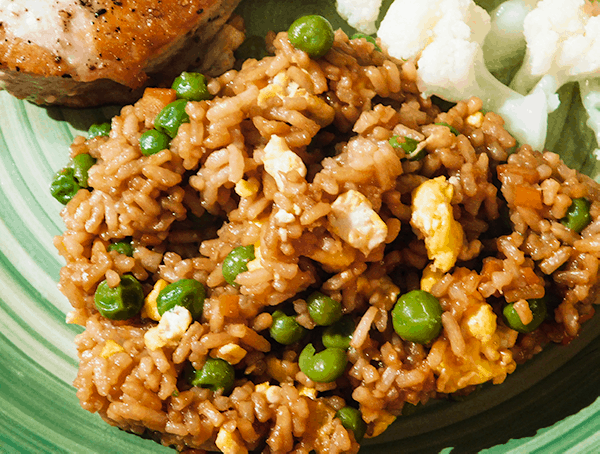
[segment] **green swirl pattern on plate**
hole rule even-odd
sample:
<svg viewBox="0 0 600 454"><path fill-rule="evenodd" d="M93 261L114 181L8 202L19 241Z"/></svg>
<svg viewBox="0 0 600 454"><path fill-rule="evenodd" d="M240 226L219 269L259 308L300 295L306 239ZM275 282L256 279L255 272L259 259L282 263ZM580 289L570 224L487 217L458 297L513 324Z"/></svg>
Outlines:
<svg viewBox="0 0 600 454"><path fill-rule="evenodd" d="M64 319L71 306L56 287L62 261L51 240L64 229L59 213L62 206L49 196L48 188L52 175L68 161L68 147L74 136L96 121L103 121L118 112L114 108L79 110L38 107L0 92L0 453L166 453L172 451L155 443L113 428L80 407L72 383L77 371L77 358L72 339L82 328L66 324ZM380 437L365 442L363 453L424 453L451 452L528 453L596 453L600 444L600 374L600 317L594 317L584 328L579 338L566 347L550 347L514 373L501 385L487 387L471 398L461 402L435 402L410 417L402 418ZM282 2L264 0L260 9L270 11L269 19L287 25L300 14L318 12L333 17L334 1ZM245 17L251 33L261 33L273 24L264 22L265 16L245 2L239 10ZM336 17L333 25L341 25L341 19Z"/></svg>

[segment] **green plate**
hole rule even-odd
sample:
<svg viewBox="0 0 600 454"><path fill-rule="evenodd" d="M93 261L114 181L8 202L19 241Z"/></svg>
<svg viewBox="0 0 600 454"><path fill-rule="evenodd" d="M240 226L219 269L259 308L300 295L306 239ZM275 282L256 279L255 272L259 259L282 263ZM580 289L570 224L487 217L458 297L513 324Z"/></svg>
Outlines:
<svg viewBox="0 0 600 454"><path fill-rule="evenodd" d="M123 432L104 423L100 418L81 409L71 384L76 375L77 359L72 339L82 328L64 323L70 305L56 287L62 261L53 247L52 239L64 229L59 214L61 205L49 196L48 185L55 171L67 163L68 147L74 137L94 122L108 118L118 111L113 108L78 110L38 107L0 92L0 453L167 453L172 451L155 443ZM568 346L552 346L515 372L501 385L487 387L470 399L460 402L434 402L419 413L395 423L382 436L366 442L362 453L400 453L476 452L487 449L490 453L596 453L600 448L600 373L600 319L596 317L586 324L580 336ZM334 18L334 3L316 0L287 2L285 8L276 0L245 2L240 8L251 34L259 34L266 28L282 29L300 14L319 12ZM333 25L342 25L342 20L336 17Z"/></svg>

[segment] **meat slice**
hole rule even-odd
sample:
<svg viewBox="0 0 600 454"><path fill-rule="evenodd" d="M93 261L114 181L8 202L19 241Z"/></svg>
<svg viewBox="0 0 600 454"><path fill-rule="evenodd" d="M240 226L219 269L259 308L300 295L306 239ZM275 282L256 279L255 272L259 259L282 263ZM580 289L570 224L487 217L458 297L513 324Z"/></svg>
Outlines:
<svg viewBox="0 0 600 454"><path fill-rule="evenodd" d="M201 66L204 57L212 44L230 45L229 54L238 45L240 32L231 26L223 28L240 0L19 0L15 1L0 1L0 85L18 98L25 98L39 104L59 104L78 107L115 103L130 103L141 96L144 87L149 85L158 86L168 83L182 71L193 65ZM232 32L237 34L235 40L216 35Z"/></svg>

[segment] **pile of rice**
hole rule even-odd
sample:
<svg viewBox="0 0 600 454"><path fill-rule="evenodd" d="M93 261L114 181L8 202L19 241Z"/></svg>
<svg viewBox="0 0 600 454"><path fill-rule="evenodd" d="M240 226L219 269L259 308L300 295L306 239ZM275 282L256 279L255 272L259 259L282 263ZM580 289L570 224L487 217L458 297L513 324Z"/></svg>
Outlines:
<svg viewBox="0 0 600 454"><path fill-rule="evenodd" d="M483 382L499 383L549 342L569 342L593 313L600 253L600 187L587 177L566 167L556 154L536 152L526 145L517 150L499 115L481 112L481 100L472 97L445 112L417 92L415 63L394 61L363 39L351 40L339 30L332 49L318 61L291 46L285 32L269 37L270 56L209 80L213 100L187 103L190 122L182 125L169 148L149 157L141 154L138 140L164 106L164 91L148 90L142 99L113 119L110 137L76 138L70 154L88 153L98 161L90 170L89 189L81 189L61 213L67 229L54 243L67 264L61 270L59 287L73 305L68 321L86 326L76 340L81 365L74 384L83 407L124 430L147 435L180 450L194 448L237 453L258 449L268 452L357 452L360 446L334 415L345 404L359 407L368 426L367 437L379 435L408 404L416 405L454 392L467 393ZM122 322L103 319L94 305L94 290L103 279L114 287L125 273L135 275L148 295L159 278L169 283L185 278L198 280L208 289L202 319L192 323L178 343L153 349L145 344L144 334L158 323L144 315ZM269 337L273 310L284 307L307 329L317 329L307 312L306 296L316 289L339 301L356 322L345 375L332 383L315 383L299 370L298 356L307 341L284 347ZM431 262L422 233L411 225L413 189L441 175L454 187L450 210L465 234L452 269L421 281ZM402 340L393 330L390 312L399 295L425 285L441 302L443 330L436 340L426 346ZM362 194L385 225L382 238L368 242L344 237L333 226L335 200L351 190ZM229 395L190 385L183 375L190 365L199 370L209 356L235 362L236 386ZM527 299L560 295L547 320L531 334L520 334L504 325L500 310L510 301L527 317ZM254 244L258 261L237 279L238 289L226 283L221 272L222 261L234 247ZM573 198L590 199L592 222L579 234L560 224ZM426 157L419 161L405 160L404 151L387 142L394 135L411 137L425 145ZM287 169L269 161L267 144L302 159ZM131 237L136 251L132 258L107 249L110 243ZM501 223L501 212L507 208L511 221ZM227 355L233 346L240 355L234 360Z"/></svg>

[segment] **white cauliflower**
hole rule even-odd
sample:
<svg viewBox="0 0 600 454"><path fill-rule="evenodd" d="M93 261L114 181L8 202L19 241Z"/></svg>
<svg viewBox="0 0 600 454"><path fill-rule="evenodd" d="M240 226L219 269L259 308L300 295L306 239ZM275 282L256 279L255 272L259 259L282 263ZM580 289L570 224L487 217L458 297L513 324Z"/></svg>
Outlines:
<svg viewBox="0 0 600 454"><path fill-rule="evenodd" d="M555 78L559 87L570 81L576 81L600 76L600 5L597 1L583 0L543 0L524 18L524 34L527 44L527 50L524 62L511 83L511 87L522 94L528 93L543 76L551 76Z"/></svg>
<svg viewBox="0 0 600 454"><path fill-rule="evenodd" d="M507 128L519 142L528 144L537 149L543 149L547 130L547 115L558 107L559 101L555 93L558 87L552 78L542 79L530 95L524 96L510 89L495 78L485 66L482 46L491 27L489 14L471 0L395 0L382 22L378 35L392 56L401 59L416 59L418 68L418 85L424 96L436 95L449 101L458 101L473 96L481 97L485 109L495 111L504 117Z"/></svg>
<svg viewBox="0 0 600 454"><path fill-rule="evenodd" d="M383 0L371 0L367 1L361 0L337 0L336 3L337 13L353 27L362 32L370 35L376 32L376 28L375 23L378 17L382 1Z"/></svg>

